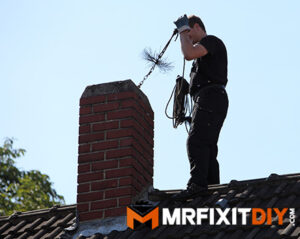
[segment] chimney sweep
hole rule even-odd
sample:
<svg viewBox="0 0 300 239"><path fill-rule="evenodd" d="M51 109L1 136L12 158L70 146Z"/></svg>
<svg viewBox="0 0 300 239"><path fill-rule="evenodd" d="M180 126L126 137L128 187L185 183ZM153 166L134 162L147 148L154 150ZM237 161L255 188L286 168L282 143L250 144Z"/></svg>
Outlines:
<svg viewBox="0 0 300 239"><path fill-rule="evenodd" d="M220 39L215 36L206 34L206 30L204 25L200 18L194 15L188 17L185 15L175 20L176 29L180 37L182 54L186 60L193 60L190 76L189 93L194 102L191 120L190 129L188 133L187 146L187 151L190 164L190 172L191 176L187 184L187 188L172 196L174 200L182 200L199 195L206 191L209 184L220 184L219 173L219 164L217 160L218 147L217 143L222 126L227 114L228 106L228 99L225 87L227 83L227 53L225 45Z"/></svg>

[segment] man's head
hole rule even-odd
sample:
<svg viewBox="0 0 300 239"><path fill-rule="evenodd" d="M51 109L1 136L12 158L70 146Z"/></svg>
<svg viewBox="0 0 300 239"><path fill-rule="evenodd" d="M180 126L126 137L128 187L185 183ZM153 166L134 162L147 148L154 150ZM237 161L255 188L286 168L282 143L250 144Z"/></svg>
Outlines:
<svg viewBox="0 0 300 239"><path fill-rule="evenodd" d="M194 15L192 15L188 17L189 25L191 29L189 32L189 36L190 36L194 44L195 43L199 41L205 36L206 36L206 30L204 25L200 18Z"/></svg>

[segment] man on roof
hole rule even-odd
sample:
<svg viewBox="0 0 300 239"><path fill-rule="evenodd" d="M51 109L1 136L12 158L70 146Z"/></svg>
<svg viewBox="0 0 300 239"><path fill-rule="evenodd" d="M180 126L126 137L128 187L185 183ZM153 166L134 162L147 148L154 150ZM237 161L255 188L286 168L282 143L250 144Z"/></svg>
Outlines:
<svg viewBox="0 0 300 239"><path fill-rule="evenodd" d="M174 200L179 200L199 195L207 190L209 184L220 184L219 168L219 164L217 160L218 148L217 143L222 126L227 114L228 106L228 99L225 87L227 83L227 53L225 45L218 37L211 35L207 35L205 27L200 18L194 15L188 17L184 15L174 22L180 35L181 47L182 52L186 60L193 60L190 76L189 92L194 102L194 107L192 113L191 126L188 134L187 145L187 150L190 166L190 178L187 184L187 188L172 196Z"/></svg>

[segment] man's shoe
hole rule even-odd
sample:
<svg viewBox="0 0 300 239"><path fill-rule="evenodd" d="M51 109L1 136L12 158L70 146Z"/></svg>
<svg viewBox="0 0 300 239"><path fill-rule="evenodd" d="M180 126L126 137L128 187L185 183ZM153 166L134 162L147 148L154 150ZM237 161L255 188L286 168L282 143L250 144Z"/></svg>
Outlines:
<svg viewBox="0 0 300 239"><path fill-rule="evenodd" d="M182 190L182 191L178 193L173 195L171 198L171 199L176 200L186 200L186 199L195 197L201 194L202 193L207 191L207 187L201 186L194 183L191 183L187 188L186 190Z"/></svg>

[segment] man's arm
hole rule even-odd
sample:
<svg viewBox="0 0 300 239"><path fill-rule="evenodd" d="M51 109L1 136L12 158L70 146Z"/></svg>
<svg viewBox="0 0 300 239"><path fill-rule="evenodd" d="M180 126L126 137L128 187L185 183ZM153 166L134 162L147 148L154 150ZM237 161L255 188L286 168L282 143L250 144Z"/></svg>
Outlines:
<svg viewBox="0 0 300 239"><path fill-rule="evenodd" d="M180 35L181 47L183 55L186 60L191 60L202 57L208 53L207 49L202 45L198 43L194 45L193 44L191 39L188 34L188 31L183 31Z"/></svg>

